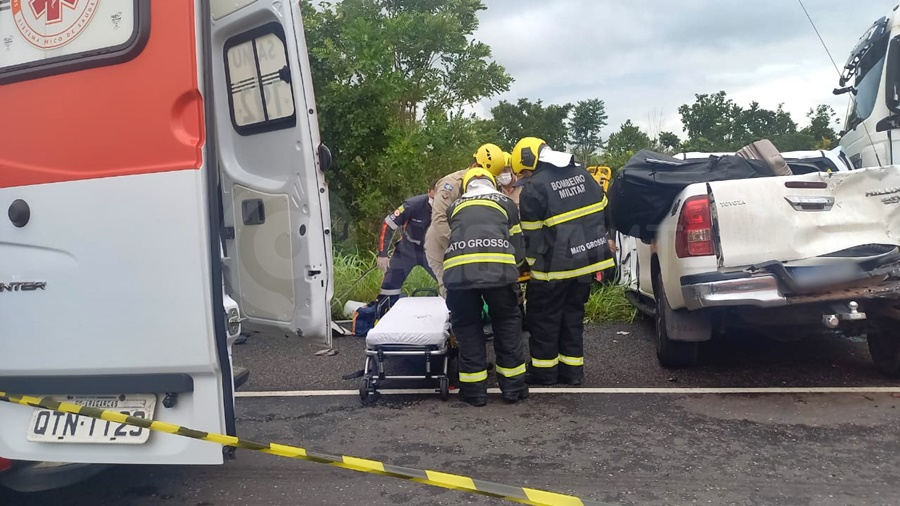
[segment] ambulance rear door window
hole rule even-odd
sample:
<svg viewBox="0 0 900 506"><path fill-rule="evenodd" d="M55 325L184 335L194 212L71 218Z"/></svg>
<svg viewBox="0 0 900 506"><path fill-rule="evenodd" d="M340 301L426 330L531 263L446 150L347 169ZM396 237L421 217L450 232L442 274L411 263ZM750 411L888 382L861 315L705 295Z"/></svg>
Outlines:
<svg viewBox="0 0 900 506"><path fill-rule="evenodd" d="M273 23L231 38L225 45L226 74L232 123L237 132L242 135L251 135L296 126L295 104L284 34L280 24Z"/></svg>

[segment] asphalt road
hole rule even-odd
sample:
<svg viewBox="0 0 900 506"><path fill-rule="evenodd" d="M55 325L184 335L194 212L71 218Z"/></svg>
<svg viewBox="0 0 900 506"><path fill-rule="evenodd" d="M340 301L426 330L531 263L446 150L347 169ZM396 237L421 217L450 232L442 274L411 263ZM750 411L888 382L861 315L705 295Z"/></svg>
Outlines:
<svg viewBox="0 0 900 506"><path fill-rule="evenodd" d="M709 343L702 350L700 367L689 370L666 370L657 365L653 340L653 324L645 318L630 324L589 325L585 332L585 387L685 387L834 386L892 386L900 383L885 379L873 367L864 339L836 334L822 334L793 341L789 335L783 336L783 342L775 341L750 332L732 333L722 340ZM257 335L235 348L235 363L251 369L250 381L241 389L255 391L325 389L356 389L359 380L343 380L341 376L361 369L364 364L364 339L355 337L334 338L335 356L315 356L324 346L280 337L274 338Z"/></svg>
<svg viewBox="0 0 900 506"><path fill-rule="evenodd" d="M679 392L658 394L533 393L525 402L509 407L493 397L485 408L473 408L454 398L444 403L435 396L384 395L375 406L362 406L357 396L238 398L238 428L243 437L466 475L506 484L553 490L613 504L748 504L799 505L896 504L900 485L900 394L876 393L809 394L700 394ZM128 466L112 469L87 482L62 490L26 496L0 491L0 505L87 504L224 506L231 505L494 505L504 501L405 481L239 450L237 460L218 467L201 468ZM708 346L701 366L691 371L667 371L656 365L648 323L637 324L592 326L587 330L587 387L674 387L897 386L876 374L862 340L833 335L794 342L777 342L748 334ZM237 363L251 368L251 378L241 392L341 389L356 389L357 383L340 377L363 366L362 339L349 337L335 339L336 356L316 356L319 345L257 334L235 349Z"/></svg>

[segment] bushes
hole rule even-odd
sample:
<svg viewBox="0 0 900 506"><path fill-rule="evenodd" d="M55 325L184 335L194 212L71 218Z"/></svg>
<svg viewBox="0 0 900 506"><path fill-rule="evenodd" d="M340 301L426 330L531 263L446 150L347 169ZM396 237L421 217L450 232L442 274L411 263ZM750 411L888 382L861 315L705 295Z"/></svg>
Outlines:
<svg viewBox="0 0 900 506"><path fill-rule="evenodd" d="M374 300L378 296L383 275L376 267L376 254L371 252L361 253L353 250L344 252L335 251L334 259L335 295L332 305L332 314L335 319L344 319L343 307L347 300L366 302ZM585 321L590 323L613 322L631 322L637 313L624 296L624 288L616 286L595 284L586 307ZM424 269L416 266L404 284L404 293L410 294L417 288L437 288L437 284Z"/></svg>
<svg viewBox="0 0 900 506"><path fill-rule="evenodd" d="M346 252L335 251L334 258L334 283L335 297L332 303L332 314L335 319L345 319L343 312L343 306L349 300L364 302L374 301L380 290L383 274L376 266L376 254L372 252L361 253L352 251ZM403 292L409 295L414 289L426 287L437 288L437 284L423 268L417 266L411 273L404 284Z"/></svg>

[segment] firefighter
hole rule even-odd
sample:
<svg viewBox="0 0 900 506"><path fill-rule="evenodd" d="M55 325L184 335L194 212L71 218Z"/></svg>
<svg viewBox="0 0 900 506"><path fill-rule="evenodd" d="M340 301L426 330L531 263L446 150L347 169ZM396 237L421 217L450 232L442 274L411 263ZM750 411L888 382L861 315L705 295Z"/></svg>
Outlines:
<svg viewBox="0 0 900 506"><path fill-rule="evenodd" d="M506 160L506 165L502 172L497 176L498 188L518 206L521 192L521 186L516 185L517 179L512 169L511 162L511 154L507 153L504 153Z"/></svg>
<svg viewBox="0 0 900 506"><path fill-rule="evenodd" d="M572 154L554 151L541 139L530 137L519 140L512 152L512 167L522 186L519 205L526 246L526 258L531 267L531 277L526 287L526 313L531 361L525 378L527 383L545 385L560 384L581 385L584 377L583 319L594 273L612 266L606 235L604 210L607 202L602 189L585 169L575 163Z"/></svg>
<svg viewBox="0 0 900 506"><path fill-rule="evenodd" d="M442 265L445 251L449 241L450 229L446 213L447 208L461 196L464 176L469 169L475 167L481 167L488 170L495 177L502 171L506 163L502 150L494 144L487 143L479 147L473 155L474 159L469 168L456 171L440 179L434 186L435 193L431 223L425 238L425 250L427 261L436 276L441 296L446 298L446 290L443 284Z"/></svg>
<svg viewBox="0 0 900 506"><path fill-rule="evenodd" d="M378 301L388 298L391 307L399 298L403 284L415 266L422 266L433 278L435 275L425 258L424 245L425 234L431 222L434 193L433 187L425 194L415 196L408 199L384 219L378 243L377 263L379 268L384 274ZM401 231L401 238L397 241L392 255L388 256L388 248L397 230Z"/></svg>
<svg viewBox="0 0 900 506"><path fill-rule="evenodd" d="M443 279L447 292L446 300L459 350L460 393L464 401L475 406L484 406L487 401L487 356L481 316L483 301L487 302L494 332L495 368L503 400L510 404L528 397L528 388L524 381L526 369L524 343L521 332L521 319L516 292L520 264L524 262L524 244L516 206L509 198L497 191L494 174L478 166L466 172L463 181L464 194L446 209L451 233L443 264Z"/></svg>
<svg viewBox="0 0 900 506"><path fill-rule="evenodd" d="M505 161L505 167L497 177L497 181L499 189L502 193L511 199L518 208L520 195L522 187L516 183L518 181L512 170L510 153L504 153ZM519 304L520 309L523 315L523 324L525 311L524 302L524 295L518 284L516 287ZM523 264L522 268L527 271L527 264Z"/></svg>

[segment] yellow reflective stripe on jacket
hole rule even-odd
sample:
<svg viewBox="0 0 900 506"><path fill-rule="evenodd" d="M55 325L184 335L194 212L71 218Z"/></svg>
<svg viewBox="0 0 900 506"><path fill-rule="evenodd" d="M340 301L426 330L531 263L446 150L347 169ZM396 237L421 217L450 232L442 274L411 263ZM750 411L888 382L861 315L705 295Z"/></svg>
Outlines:
<svg viewBox="0 0 900 506"><path fill-rule="evenodd" d="M522 233L522 229L521 225L514 225L516 226L511 227L509 232L510 236Z"/></svg>
<svg viewBox="0 0 900 506"><path fill-rule="evenodd" d="M570 366L584 366L584 356L578 357L573 357L567 356L560 354L558 358L560 363Z"/></svg>
<svg viewBox="0 0 900 506"><path fill-rule="evenodd" d="M505 377L509 378L524 374L526 373L526 366L524 362L520 366L513 368L506 368L495 365L497 373Z"/></svg>
<svg viewBox="0 0 900 506"><path fill-rule="evenodd" d="M483 370L478 372L473 373L469 373L459 372L459 378L461 382L469 383L473 383L486 380L488 376L487 370Z"/></svg>
<svg viewBox="0 0 900 506"><path fill-rule="evenodd" d="M522 221L521 224L522 229L528 231L540 230L543 226L543 221Z"/></svg>
<svg viewBox="0 0 900 506"><path fill-rule="evenodd" d="M557 215L550 217L543 221L543 225L547 227L551 227L589 215L604 210L607 204L607 199L605 196L601 202L593 204Z"/></svg>
<svg viewBox="0 0 900 506"><path fill-rule="evenodd" d="M528 257L527 256L526 261L530 267L532 265L536 262L536 260L535 258Z"/></svg>
<svg viewBox="0 0 900 506"><path fill-rule="evenodd" d="M547 360L537 359L532 357L532 366L539 368L549 368L556 367L559 363L559 357L553 359Z"/></svg>
<svg viewBox="0 0 900 506"><path fill-rule="evenodd" d="M582 268L566 271L544 272L531 270L531 278L543 281L560 280L568 279L590 274L594 272L606 269L615 266L614 259L608 259Z"/></svg>
<svg viewBox="0 0 900 506"><path fill-rule="evenodd" d="M482 262L487 263L496 263L516 265L515 255L507 253L474 253L456 256L448 259L443 262L443 266L444 270L463 265Z"/></svg>
<svg viewBox="0 0 900 506"><path fill-rule="evenodd" d="M452 211L451 218L457 214L461 209L472 206L482 206L491 207L501 212L508 218L508 214L506 210L499 204L491 200L483 199L473 199L461 203Z"/></svg>

